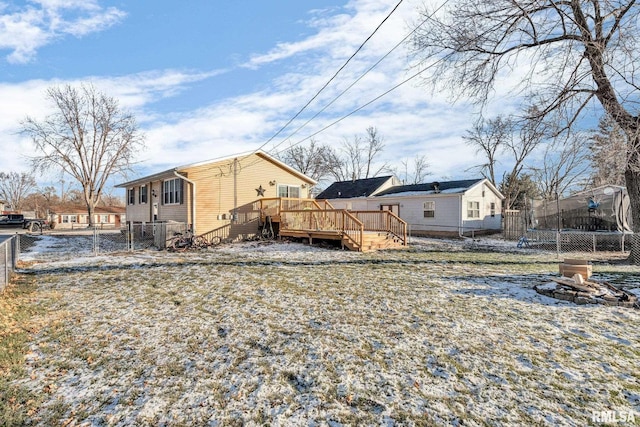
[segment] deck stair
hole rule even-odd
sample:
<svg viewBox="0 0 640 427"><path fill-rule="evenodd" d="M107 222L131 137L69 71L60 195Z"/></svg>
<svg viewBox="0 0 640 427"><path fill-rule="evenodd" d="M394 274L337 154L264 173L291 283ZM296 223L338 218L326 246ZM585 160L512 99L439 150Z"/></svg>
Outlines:
<svg viewBox="0 0 640 427"><path fill-rule="evenodd" d="M335 209L327 200L317 201L313 199L265 198L255 201L255 208L260 211L260 215L263 222L268 215L272 221L278 224L279 236L288 237L307 238L311 244L316 239L340 240L343 247L357 251L370 251L384 249L400 248L406 246L407 238L407 223L389 211L352 211L341 209Z"/></svg>

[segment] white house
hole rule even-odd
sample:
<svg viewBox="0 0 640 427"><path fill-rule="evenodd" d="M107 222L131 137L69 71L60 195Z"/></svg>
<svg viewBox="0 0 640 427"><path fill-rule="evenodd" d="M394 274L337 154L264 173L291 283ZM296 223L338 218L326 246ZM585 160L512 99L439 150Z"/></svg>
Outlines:
<svg viewBox="0 0 640 427"><path fill-rule="evenodd" d="M485 233L500 232L502 225L501 209L504 196L488 180L484 178L408 185L399 185L394 177L382 177L360 180L336 182L319 195L317 199L327 199L336 209L363 210L389 210L407 222L412 235L469 235L473 233Z"/></svg>

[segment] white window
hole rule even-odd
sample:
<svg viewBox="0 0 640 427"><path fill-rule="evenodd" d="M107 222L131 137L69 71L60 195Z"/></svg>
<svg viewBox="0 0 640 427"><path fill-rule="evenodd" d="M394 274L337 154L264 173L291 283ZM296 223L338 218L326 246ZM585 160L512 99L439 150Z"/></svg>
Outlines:
<svg viewBox="0 0 640 427"><path fill-rule="evenodd" d="M139 203L142 204L146 204L147 202L148 194L148 190L146 185L142 185L139 189Z"/></svg>
<svg viewBox="0 0 640 427"><path fill-rule="evenodd" d="M425 201L423 207L423 212L424 218L435 218L435 201Z"/></svg>
<svg viewBox="0 0 640 427"><path fill-rule="evenodd" d="M77 223L77 215L62 215L62 223Z"/></svg>
<svg viewBox="0 0 640 427"><path fill-rule="evenodd" d="M278 185L278 197L289 198L300 198L300 187L298 186L282 185Z"/></svg>
<svg viewBox="0 0 640 427"><path fill-rule="evenodd" d="M480 202L476 201L468 201L467 206L467 217L470 218L480 218Z"/></svg>
<svg viewBox="0 0 640 427"><path fill-rule="evenodd" d="M135 192L134 188L129 188L131 189L127 189L127 201L128 205L134 205L135 203Z"/></svg>
<svg viewBox="0 0 640 427"><path fill-rule="evenodd" d="M109 215L107 214L101 214L99 215L95 215L95 222L98 223L108 223L109 221Z"/></svg>
<svg viewBox="0 0 640 427"><path fill-rule="evenodd" d="M174 178L163 182L163 204L180 204L184 201L182 196L183 190L182 179Z"/></svg>
<svg viewBox="0 0 640 427"><path fill-rule="evenodd" d="M495 217L496 209L496 204L495 202L491 202L490 205L490 213L491 217Z"/></svg>

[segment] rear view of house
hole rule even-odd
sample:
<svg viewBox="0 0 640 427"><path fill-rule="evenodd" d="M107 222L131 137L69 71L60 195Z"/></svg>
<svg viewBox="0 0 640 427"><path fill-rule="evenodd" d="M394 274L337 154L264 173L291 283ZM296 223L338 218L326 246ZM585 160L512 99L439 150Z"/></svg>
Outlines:
<svg viewBox="0 0 640 427"><path fill-rule="evenodd" d="M317 182L263 152L259 151L254 153L243 154L177 167L117 185L117 187L126 189L126 203L127 221L134 223L178 222L188 224L197 235L219 229L219 235L227 239L234 240L251 237L257 232L260 213L255 206L255 201L264 198L308 198L310 189Z"/></svg>

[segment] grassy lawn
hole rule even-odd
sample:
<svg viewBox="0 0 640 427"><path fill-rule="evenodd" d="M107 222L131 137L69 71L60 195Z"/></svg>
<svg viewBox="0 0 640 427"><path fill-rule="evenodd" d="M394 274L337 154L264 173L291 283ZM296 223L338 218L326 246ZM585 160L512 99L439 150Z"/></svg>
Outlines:
<svg viewBox="0 0 640 427"><path fill-rule="evenodd" d="M640 331L638 310L599 306L578 306L539 295L531 288L558 274L556 254L480 250L428 242L405 250L364 254L314 248L296 244L236 245L209 252L179 254L146 252L29 263L2 302L4 328L0 351L14 349L0 360L2 372L0 412L6 424L67 425L473 425L591 425L594 411L633 412L640 423ZM639 280L639 268L597 263L594 276L629 285Z"/></svg>

